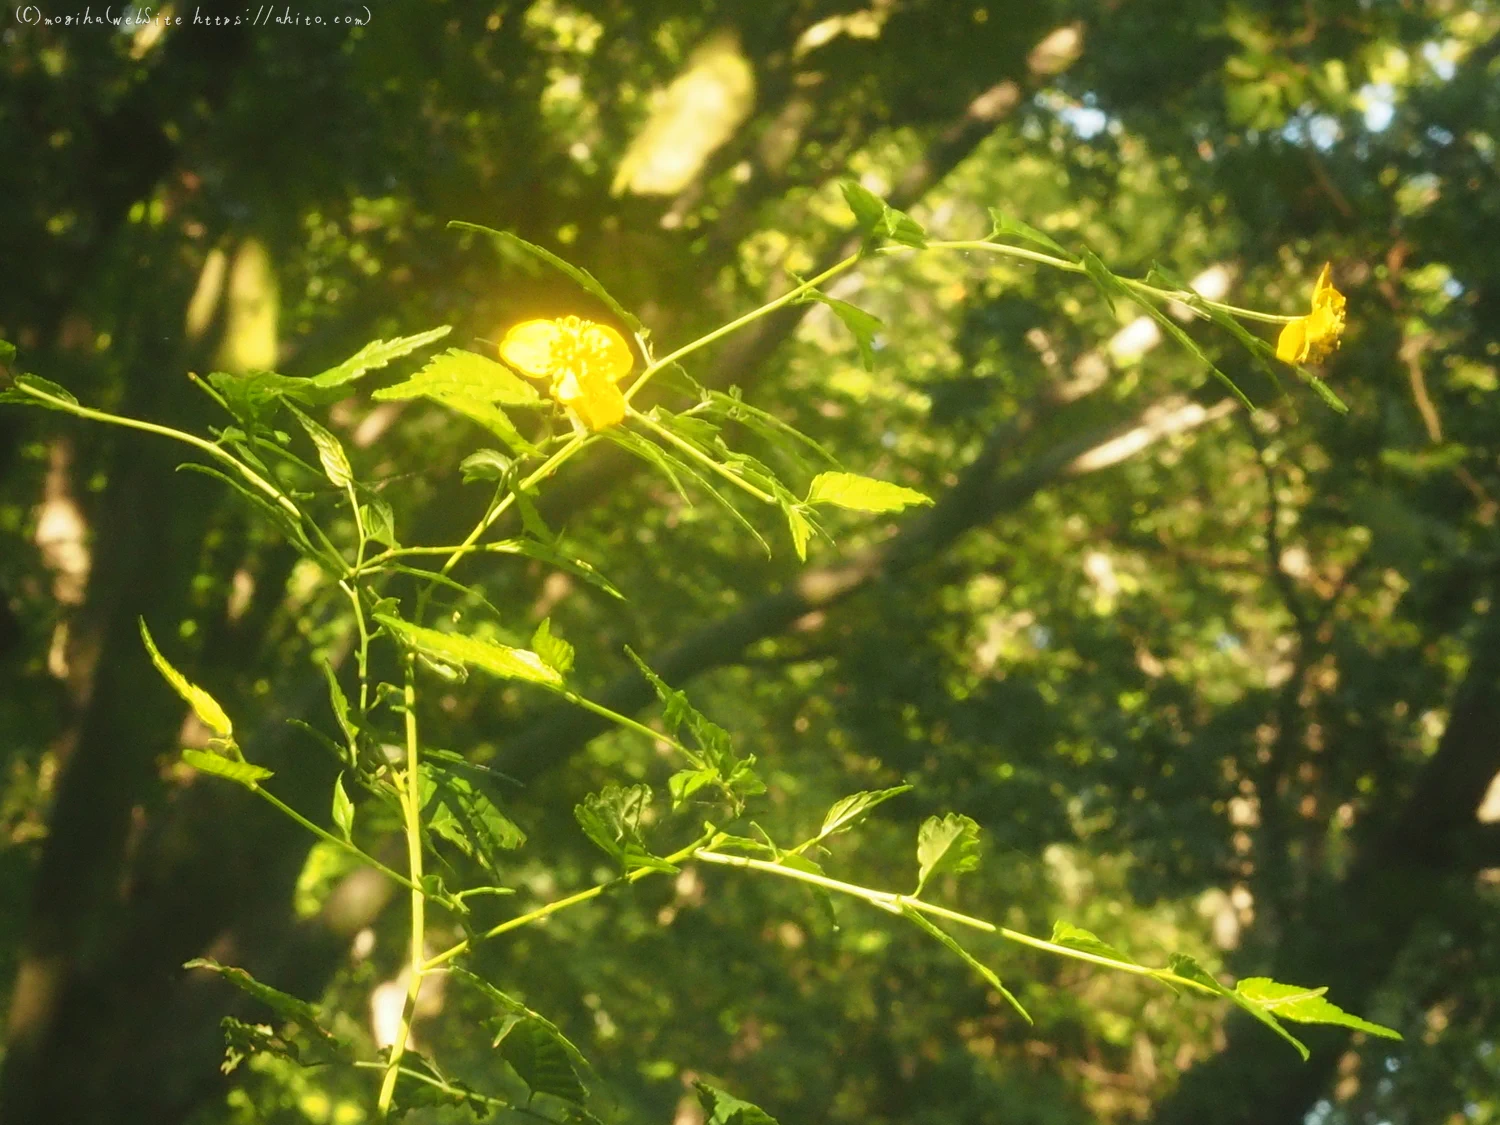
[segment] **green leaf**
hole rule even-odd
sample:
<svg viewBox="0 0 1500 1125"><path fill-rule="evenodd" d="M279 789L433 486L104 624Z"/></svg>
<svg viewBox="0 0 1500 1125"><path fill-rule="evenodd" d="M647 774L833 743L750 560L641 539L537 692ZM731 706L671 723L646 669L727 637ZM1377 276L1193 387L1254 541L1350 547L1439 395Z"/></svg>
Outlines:
<svg viewBox="0 0 1500 1125"><path fill-rule="evenodd" d="M820 302L828 306L855 338L862 364L868 372L874 369L874 357L873 339L883 325L881 319L847 302L830 297L815 289L804 294L802 302Z"/></svg>
<svg viewBox="0 0 1500 1125"><path fill-rule="evenodd" d="M683 478L691 480L716 502L770 554L770 548L759 532L716 486L713 480L696 466L682 459L673 449L660 446L623 427L613 427L603 432L605 436L663 472L685 502L692 506L692 501L681 482ZM677 425L681 417L655 407L652 414L682 439L692 444L691 428ZM702 450L707 456L714 457L711 450Z"/></svg>
<svg viewBox="0 0 1500 1125"><path fill-rule="evenodd" d="M816 837L820 841L852 827L866 816L873 808L890 799L910 791L914 787L908 783L878 791L862 791L842 798L830 808Z"/></svg>
<svg viewBox="0 0 1500 1125"><path fill-rule="evenodd" d="M592 565L581 559L566 554L544 543L529 539L511 539L484 544L483 549L489 552L520 555L538 560L570 573L614 598L624 600L624 595L598 571Z"/></svg>
<svg viewBox="0 0 1500 1125"><path fill-rule="evenodd" d="M701 1081L694 1081L694 1085L706 1117L704 1125L778 1125L775 1119L754 1104L737 1098L721 1089Z"/></svg>
<svg viewBox="0 0 1500 1125"><path fill-rule="evenodd" d="M571 671L574 665L575 655L573 645L551 633L550 618L543 620L537 628L532 639L532 648L545 663L562 677L566 677Z"/></svg>
<svg viewBox="0 0 1500 1125"><path fill-rule="evenodd" d="M1020 220L1012 218L991 207L988 211L992 221L991 240L1004 236L1017 237L1040 246L1067 261L1076 262L1077 258L1049 236L1036 228Z"/></svg>
<svg viewBox="0 0 1500 1125"><path fill-rule="evenodd" d="M532 1095L546 1094L580 1106L585 1099L587 1092L580 1079L567 1050L561 1045L550 1031L534 1018L523 1018L510 1027L499 1044L500 1054L527 1086Z"/></svg>
<svg viewBox="0 0 1500 1125"><path fill-rule="evenodd" d="M589 795L575 808L575 815L586 836L628 871L641 866L668 872L675 872L676 868L650 853L644 844L641 823L652 797L651 788L643 783L627 787L609 785L598 793Z"/></svg>
<svg viewBox="0 0 1500 1125"><path fill-rule="evenodd" d="M220 1026L225 1042L225 1057L219 1068L223 1074L231 1074L248 1058L261 1053L288 1060L300 1066L307 1064L295 1042L279 1034L269 1025L248 1023L229 1016L221 1017Z"/></svg>
<svg viewBox="0 0 1500 1125"><path fill-rule="evenodd" d="M345 841L352 841L352 834L355 812L354 807L343 785L343 774L341 773L336 779L333 795L331 815L334 823L340 830Z"/></svg>
<svg viewBox="0 0 1500 1125"><path fill-rule="evenodd" d="M956 954L1009 1002L1028 1024L1034 1023L1033 1019L1014 995L1005 987L996 973L977 959L948 934L933 923L915 907L902 903L902 911L907 918Z"/></svg>
<svg viewBox="0 0 1500 1125"><path fill-rule="evenodd" d="M182 760L199 771L222 777L253 790L259 788L259 782L274 776L272 771L240 759L231 758L216 753L187 748L182 751Z"/></svg>
<svg viewBox="0 0 1500 1125"><path fill-rule="evenodd" d="M324 474L336 488L345 488L353 484L353 471L341 444L333 434L295 407L288 405L315 445Z"/></svg>
<svg viewBox="0 0 1500 1125"><path fill-rule="evenodd" d="M16 346L7 340L0 339L0 364L8 364L12 363L17 353Z"/></svg>
<svg viewBox="0 0 1500 1125"><path fill-rule="evenodd" d="M431 400L460 414L483 427L500 439L518 456L536 452L536 447L522 436L503 410L493 404L457 395L427 396Z"/></svg>
<svg viewBox="0 0 1500 1125"><path fill-rule="evenodd" d="M1264 1005L1237 991L1226 988L1194 958L1189 954L1175 953L1169 956L1168 965L1169 971L1179 977L1192 982L1216 994L1230 999L1292 1045L1304 1060L1310 1058L1310 1052L1304 1044L1284 1028L1274 1014Z"/></svg>
<svg viewBox="0 0 1500 1125"><path fill-rule="evenodd" d="M687 468L670 458L660 446L623 427L613 427L604 431L604 436L655 468L666 477L680 498L691 508L692 502L677 472ZM697 477L697 473L687 470L689 477Z"/></svg>
<svg viewBox="0 0 1500 1125"><path fill-rule="evenodd" d="M227 486L247 500L275 527L284 535L289 542L300 547L308 557L317 557L317 551L309 541L298 521L279 505L271 502L264 493L249 487L242 479L229 475L209 466L189 462L177 466L178 471L191 472L210 477Z"/></svg>
<svg viewBox="0 0 1500 1125"><path fill-rule="evenodd" d="M521 1002L460 965L452 963L447 970L451 976L475 990L495 1007L502 1034L495 1039L496 1046L515 1023L522 1019L534 1021L550 1034L567 1053L577 1070L588 1070L588 1063L575 1045L550 1021Z"/></svg>
<svg viewBox="0 0 1500 1125"><path fill-rule="evenodd" d="M414 335L385 341L377 340L366 345L344 362L306 381L317 388L329 388L341 386L358 378L367 372L381 367L447 335L451 330L449 325Z"/></svg>
<svg viewBox="0 0 1500 1125"><path fill-rule="evenodd" d="M1275 350L1268 342L1253 334L1230 314L1206 301L1184 282L1158 263L1154 263L1147 280L1154 276L1182 294L1181 301L1229 332L1247 349L1260 368L1275 381L1280 361L1276 359ZM1294 369L1325 403L1340 413L1348 413L1348 406L1316 375L1300 365L1292 365Z"/></svg>
<svg viewBox="0 0 1500 1125"><path fill-rule="evenodd" d="M1228 995L1229 991L1191 955L1179 953L1169 955L1168 970L1175 975L1198 985L1216 994Z"/></svg>
<svg viewBox="0 0 1500 1125"><path fill-rule="evenodd" d="M1326 987L1309 988L1287 984L1263 977L1240 979L1234 991L1243 1003L1257 1005L1279 1018L1296 1022L1342 1026L1386 1038L1401 1040L1403 1035L1392 1029L1354 1016L1344 1011L1325 998Z"/></svg>
<svg viewBox="0 0 1500 1125"><path fill-rule="evenodd" d="M807 498L809 504L823 503L863 512L880 512L897 511L913 505L929 505L934 502L922 493L906 487L855 474L843 472L822 472L812 481Z"/></svg>
<svg viewBox="0 0 1500 1125"><path fill-rule="evenodd" d="M1059 920L1054 923L1053 931L1049 940L1054 944L1124 964L1138 964L1116 948L1104 942L1090 931L1072 925L1064 921Z"/></svg>
<svg viewBox="0 0 1500 1125"><path fill-rule="evenodd" d="M525 833L499 810L489 796L465 778L438 768L431 761L423 766L420 785L422 805L428 829L450 842L493 874L497 871L495 856L499 851L516 849L525 843Z"/></svg>
<svg viewBox="0 0 1500 1125"><path fill-rule="evenodd" d="M798 505L783 502L782 509L787 519L794 547L800 561L806 561L808 542L814 530L814 526Z"/></svg>
<svg viewBox="0 0 1500 1125"><path fill-rule="evenodd" d="M547 250L510 233L463 221L449 221L448 226L452 229L470 230L487 235L496 241L498 248L508 256L517 251L535 258L562 272L585 290L600 300L636 334L644 334L643 324L625 309L587 270L575 266Z"/></svg>
<svg viewBox="0 0 1500 1125"><path fill-rule="evenodd" d="M517 376L501 363L476 353L459 349L450 349L430 360L414 375L404 382L375 391L372 397L378 400L402 400L425 396L437 399L458 398L483 403L522 406L539 406L545 403L534 387Z"/></svg>
<svg viewBox="0 0 1500 1125"><path fill-rule="evenodd" d="M959 874L975 869L979 865L978 846L978 824L963 814L950 813L943 817L931 816L920 827L918 840L919 878L915 895L920 895L927 883L933 876L946 873Z"/></svg>
<svg viewBox="0 0 1500 1125"><path fill-rule="evenodd" d="M473 666L502 678L518 679L553 687L560 686L563 678L534 652L410 624L400 619L384 615L375 615L375 619L405 645L419 653L442 662L461 667Z"/></svg>
<svg viewBox="0 0 1500 1125"><path fill-rule="evenodd" d="M484 448L476 451L464 459L460 464L460 469L464 483L471 483L481 480L501 481L509 474L515 464L514 459L493 449Z"/></svg>
<svg viewBox="0 0 1500 1125"><path fill-rule="evenodd" d="M840 187L860 229L873 238L887 238L899 243L919 248L927 244L925 229L904 212L894 208L853 180L841 181Z"/></svg>
<svg viewBox="0 0 1500 1125"><path fill-rule="evenodd" d="M379 498L373 498L367 503L360 505L360 518L367 539L380 543L392 549L398 549L400 545L395 533L394 522L394 513L390 504Z"/></svg>
<svg viewBox="0 0 1500 1125"><path fill-rule="evenodd" d="M774 445L785 445L784 439L789 439L835 468L840 467L837 459L824 446L772 413L743 401L739 387L730 387L727 392L706 390L708 406L716 415L745 425Z"/></svg>
<svg viewBox="0 0 1500 1125"><path fill-rule="evenodd" d="M886 205L883 200L855 181L847 180L840 183L840 188L847 204L854 215L857 225L868 234L873 234L883 218Z"/></svg>
<svg viewBox="0 0 1500 1125"><path fill-rule="evenodd" d="M12 387L0 391L0 402L9 402L57 410L62 408L28 393L20 388L29 388L67 403L77 405L77 398L60 385L35 375L23 374L16 376Z"/></svg>
<svg viewBox="0 0 1500 1125"><path fill-rule="evenodd" d="M670 686L663 680L627 645L625 652L652 687L663 706L662 719L668 735L681 739L684 728L691 736L707 763L727 779L743 761L735 753L730 735L725 729L714 723L694 707L685 693Z"/></svg>
<svg viewBox="0 0 1500 1125"><path fill-rule="evenodd" d="M711 766L699 769L685 769L673 774L667 781L673 809L675 811L698 791L706 786L712 785L719 780L719 772Z"/></svg>
<svg viewBox="0 0 1500 1125"><path fill-rule="evenodd" d="M221 707L208 692L191 683L166 660L157 647L143 618L139 618L138 622L144 644L155 667L174 689L191 707L199 719L220 738L227 739L232 738L233 731L230 719Z"/></svg>
<svg viewBox="0 0 1500 1125"><path fill-rule="evenodd" d="M1209 368L1210 372L1226 386L1247 409L1254 410L1254 405L1230 378L1218 367L1195 341L1168 315L1149 299L1128 286L1108 269L1091 251L1085 250L1081 260L1090 279L1100 291L1113 312L1115 296L1132 303L1143 311L1192 356Z"/></svg>
<svg viewBox="0 0 1500 1125"><path fill-rule="evenodd" d="M331 1046L342 1046L341 1040L321 1025L317 1009L307 1002L260 982L244 969L223 965L210 958L196 958L183 964L184 969L202 969L216 973L241 992L270 1008L283 1018L295 1022L304 1030Z"/></svg>

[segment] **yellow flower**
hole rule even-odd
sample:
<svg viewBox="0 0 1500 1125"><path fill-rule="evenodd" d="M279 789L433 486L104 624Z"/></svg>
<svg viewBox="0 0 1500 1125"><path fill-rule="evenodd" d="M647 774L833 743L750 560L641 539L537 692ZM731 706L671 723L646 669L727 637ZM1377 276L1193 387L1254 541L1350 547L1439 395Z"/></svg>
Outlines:
<svg viewBox="0 0 1500 1125"><path fill-rule="evenodd" d="M1345 325L1345 297L1336 290L1331 282L1331 264L1325 264L1315 284L1310 314L1293 320L1284 327L1279 337L1276 350L1277 358L1288 363L1318 362L1339 345L1339 339Z"/></svg>
<svg viewBox="0 0 1500 1125"><path fill-rule="evenodd" d="M626 403L618 384L633 368L634 357L624 337L612 327L570 315L554 320L530 320L515 325L507 332L499 347L500 358L529 377L548 380L550 397L568 409L592 432L618 424L625 417Z"/></svg>

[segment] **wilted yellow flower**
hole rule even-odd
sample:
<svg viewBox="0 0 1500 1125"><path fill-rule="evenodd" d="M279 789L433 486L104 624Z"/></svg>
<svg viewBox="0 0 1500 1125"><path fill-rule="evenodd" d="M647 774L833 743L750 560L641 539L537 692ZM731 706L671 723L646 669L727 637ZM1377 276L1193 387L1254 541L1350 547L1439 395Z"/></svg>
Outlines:
<svg viewBox="0 0 1500 1125"><path fill-rule="evenodd" d="M1318 362L1339 345L1339 339L1345 325L1345 297L1336 290L1331 282L1331 264L1324 264L1313 290L1311 313L1294 319L1284 327L1279 337L1276 352L1277 358L1288 363Z"/></svg>
<svg viewBox="0 0 1500 1125"><path fill-rule="evenodd" d="M505 362L529 377L549 380L548 392L555 401L568 408L589 430L596 431L618 424L625 416L626 402L617 382L629 374L635 359L624 337L612 327L570 315L558 319L522 321L507 332L498 349Z"/></svg>

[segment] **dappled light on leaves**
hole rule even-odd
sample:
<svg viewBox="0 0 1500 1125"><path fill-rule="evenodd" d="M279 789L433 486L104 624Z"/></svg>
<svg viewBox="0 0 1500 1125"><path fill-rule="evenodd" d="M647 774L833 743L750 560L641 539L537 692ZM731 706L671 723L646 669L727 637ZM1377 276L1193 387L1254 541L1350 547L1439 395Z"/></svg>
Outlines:
<svg viewBox="0 0 1500 1125"><path fill-rule="evenodd" d="M747 116L755 98L755 75L732 32L717 34L692 52L685 69L659 97L646 123L624 154L611 189L616 196L627 191L639 195L674 195L691 184L712 154L730 139Z"/></svg>
<svg viewBox="0 0 1500 1125"><path fill-rule="evenodd" d="M278 327L280 300L271 258L265 246L253 237L240 245L228 270L227 284L222 295L225 328L217 363L225 371L236 373L275 369L278 357ZM189 309L191 320L187 328L191 335L207 319L202 309L212 300L205 288L205 295L196 299ZM216 276L214 261L205 262L203 277L210 281Z"/></svg>

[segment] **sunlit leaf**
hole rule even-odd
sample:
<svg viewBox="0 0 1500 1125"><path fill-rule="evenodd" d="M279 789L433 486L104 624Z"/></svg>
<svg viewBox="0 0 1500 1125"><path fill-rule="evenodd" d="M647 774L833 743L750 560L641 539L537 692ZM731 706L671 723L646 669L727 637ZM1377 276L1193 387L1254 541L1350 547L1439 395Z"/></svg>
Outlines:
<svg viewBox="0 0 1500 1125"><path fill-rule="evenodd" d="M1091 932L1061 920L1055 921L1053 931L1049 940L1054 944L1124 964L1136 964L1136 962L1114 947L1104 942Z"/></svg>
<svg viewBox="0 0 1500 1125"><path fill-rule="evenodd" d="M329 388L341 386L360 377L368 371L380 368L447 335L451 330L450 326L443 326L421 333L386 341L378 340L370 342L348 359L312 378L309 382L318 388Z"/></svg>
<svg viewBox="0 0 1500 1125"><path fill-rule="evenodd" d="M822 840L853 827L878 805L892 798L910 791L913 787L909 783L877 791L864 791L849 795L836 802L828 811L816 838Z"/></svg>
<svg viewBox="0 0 1500 1125"><path fill-rule="evenodd" d="M698 791L706 786L710 786L719 780L719 773L715 768L708 767L696 769L679 770L668 778L668 788L674 811L689 799Z"/></svg>
<svg viewBox="0 0 1500 1125"><path fill-rule="evenodd" d="M545 403L536 389L499 362L473 352L457 349L449 349L430 360L413 376L401 383L375 391L372 397L378 400L401 400L424 396L437 399L458 398L483 403L519 406L539 406Z"/></svg>
<svg viewBox="0 0 1500 1125"><path fill-rule="evenodd" d="M1190 954L1174 953L1168 959L1168 969L1175 975L1231 1000L1268 1027L1294 1047L1305 1061L1310 1055L1307 1046L1285 1029L1269 1008L1250 997L1225 987L1194 958Z"/></svg>
<svg viewBox="0 0 1500 1125"><path fill-rule="evenodd" d="M777 1121L763 1110L751 1103L738 1098L717 1087L701 1081L694 1081L694 1085L705 1115L704 1125L778 1125Z"/></svg>
<svg viewBox="0 0 1500 1125"><path fill-rule="evenodd" d="M222 708L207 691L191 683L166 660L159 650L143 618L139 618L138 623L143 642L155 667L174 689L190 706L198 718L220 738L232 738L233 730L231 721Z"/></svg>
<svg viewBox="0 0 1500 1125"><path fill-rule="evenodd" d="M367 538L396 550L400 545L395 533L394 513L389 503L380 498L375 498L360 506L360 518Z"/></svg>
<svg viewBox="0 0 1500 1125"><path fill-rule="evenodd" d="M258 788L260 782L274 776L272 771L245 761L224 756L216 753L188 748L182 751L182 758L185 763L202 772L222 777L253 790Z"/></svg>
<svg viewBox="0 0 1500 1125"><path fill-rule="evenodd" d="M609 785L599 792L588 796L575 808L575 816L586 835L626 871L642 866L672 873L676 868L650 853L643 842L642 821L651 803L651 789L646 784L627 786Z"/></svg>
<svg viewBox="0 0 1500 1125"><path fill-rule="evenodd" d="M77 405L77 399L68 391L60 385L35 375L23 374L15 377L13 385L0 390L0 401L34 406L49 409L63 409L58 406L27 392L20 388L28 388L70 404Z"/></svg>
<svg viewBox="0 0 1500 1125"><path fill-rule="evenodd" d="M917 248L927 246L926 230L903 211L893 208L855 181L847 180L839 183L846 202L854 214L858 226L868 235L877 239L888 238L892 241Z"/></svg>
<svg viewBox="0 0 1500 1125"><path fill-rule="evenodd" d="M978 845L978 824L963 814L949 813L942 817L932 816L925 821L919 831L918 842L919 878L915 894L919 895L932 877L945 873L958 874L975 869L979 865Z"/></svg>
<svg viewBox="0 0 1500 1125"><path fill-rule="evenodd" d="M498 1045L501 1055L527 1086L532 1094L545 1094L577 1104L584 1102L586 1092L567 1050L559 1043L550 1030L534 1019L528 1017L520 1020L510 1028Z"/></svg>
<svg viewBox="0 0 1500 1125"><path fill-rule="evenodd" d="M643 332L643 324L627 310L585 269L575 266L549 251L510 233L463 221L450 221L448 226L453 229L469 230L490 236L502 251L518 251L542 261L568 276L581 287L604 303L616 316L638 334Z"/></svg>
<svg viewBox="0 0 1500 1125"><path fill-rule="evenodd" d="M343 773L336 778L333 794L331 814L333 822L339 829L346 841L351 840L355 813L354 806L343 785Z"/></svg>
<svg viewBox="0 0 1500 1125"><path fill-rule="evenodd" d="M884 512L901 510L912 505L929 505L934 502L921 492L895 484L855 474L843 472L824 472L815 477L810 487L806 502L831 504L848 509L866 512Z"/></svg>
<svg viewBox="0 0 1500 1125"><path fill-rule="evenodd" d="M1360 1018L1344 1011L1325 998L1326 987L1309 988L1282 983L1262 976L1238 980L1234 992L1244 1003L1257 1005L1280 1019L1304 1023L1337 1025L1391 1039L1403 1039L1402 1035L1393 1029Z"/></svg>
<svg viewBox="0 0 1500 1125"><path fill-rule="evenodd" d="M903 903L902 910L904 915L917 926L939 941L962 959L999 993L1029 1024L1034 1022L1029 1014L1014 995L1005 987L996 973L976 958L950 935L943 931L918 910Z"/></svg>
<svg viewBox="0 0 1500 1125"><path fill-rule="evenodd" d="M472 666L500 677L524 680L549 686L560 686L563 678L534 652L502 645L474 638L413 625L394 617L376 614L375 619L410 648L437 660L462 667Z"/></svg>
<svg viewBox="0 0 1500 1125"><path fill-rule="evenodd" d="M1008 216L994 208L989 208L989 214L992 221L991 240L1007 237L1016 237L1036 244L1067 261L1077 261L1077 257L1045 233L1021 220Z"/></svg>
<svg viewBox="0 0 1500 1125"><path fill-rule="evenodd" d="M815 289L805 293L803 300L809 302L816 301L827 305L854 337L865 370L873 370L875 357L873 343L875 336L883 326L881 319L847 302L830 297Z"/></svg>
<svg viewBox="0 0 1500 1125"><path fill-rule="evenodd" d="M421 779L421 797L427 829L447 840L492 873L497 873L497 852L517 849L525 843L525 833L502 813L491 798L467 779L429 761L423 765Z"/></svg>
<svg viewBox="0 0 1500 1125"><path fill-rule="evenodd" d="M313 442L325 475L336 488L347 488L353 481L353 471L342 445L332 433L295 407L289 407Z"/></svg>
<svg viewBox="0 0 1500 1125"><path fill-rule="evenodd" d="M338 1046L342 1043L334 1034L323 1027L317 1010L312 1004L260 982L244 969L221 964L210 958L196 958L183 964L184 969L201 969L215 973L241 992L271 1009L283 1018L297 1023L299 1027L331 1046Z"/></svg>
<svg viewBox="0 0 1500 1125"><path fill-rule="evenodd" d="M538 626L532 638L532 648L542 660L560 676L565 677L572 671L575 655L573 646L551 632L550 618L546 618Z"/></svg>

